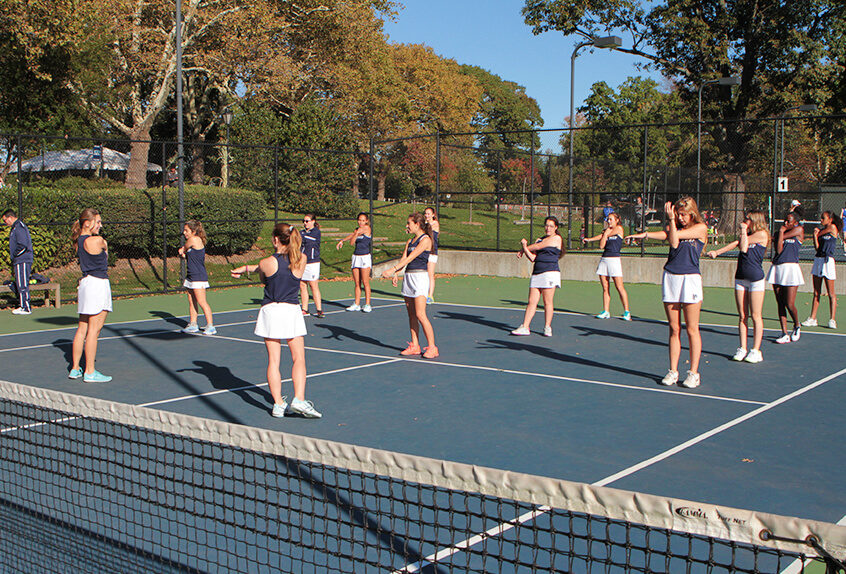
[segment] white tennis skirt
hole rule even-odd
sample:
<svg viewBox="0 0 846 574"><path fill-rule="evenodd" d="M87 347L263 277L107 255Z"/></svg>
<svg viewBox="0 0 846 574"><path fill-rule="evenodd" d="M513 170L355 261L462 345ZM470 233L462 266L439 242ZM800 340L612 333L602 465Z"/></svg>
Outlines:
<svg viewBox="0 0 846 574"><path fill-rule="evenodd" d="M428 257L428 262L434 264L436 264L438 260L438 255L436 254L432 254L430 253Z"/></svg>
<svg viewBox="0 0 846 574"><path fill-rule="evenodd" d="M767 277L767 282L775 285L788 286L797 286L804 285L804 279L798 263L791 262L771 265Z"/></svg>
<svg viewBox="0 0 846 574"><path fill-rule="evenodd" d="M543 273L531 275L530 288L536 288L540 289L549 288L561 288L561 276L560 271L549 271Z"/></svg>
<svg viewBox="0 0 846 574"><path fill-rule="evenodd" d="M319 280L320 272L320 262L306 263L305 269L301 278L301 281L315 281Z"/></svg>
<svg viewBox="0 0 846 574"><path fill-rule="evenodd" d="M352 255L351 268L372 268L372 261L371 254L364 255Z"/></svg>
<svg viewBox="0 0 846 574"><path fill-rule="evenodd" d="M815 257L813 262L811 274L814 276L826 278L832 280L836 280L836 267L834 258Z"/></svg>
<svg viewBox="0 0 846 574"><path fill-rule="evenodd" d="M735 291L761 292L765 291L766 287L766 283L765 279L754 281L743 279L735 279Z"/></svg>
<svg viewBox="0 0 846 574"><path fill-rule="evenodd" d="M675 274L664 271L662 281L662 298L664 303L675 303L690 304L702 302L703 298L702 279L700 274Z"/></svg>
<svg viewBox="0 0 846 574"><path fill-rule="evenodd" d="M208 281L191 281L187 279L183 282L183 286L188 289L207 289L211 286Z"/></svg>
<svg viewBox="0 0 846 574"><path fill-rule="evenodd" d="M622 277L623 273L622 272L621 257L601 257L596 272L597 275L609 277Z"/></svg>
<svg viewBox="0 0 846 574"><path fill-rule="evenodd" d="M427 297L430 285L428 273L424 271L418 272L414 271L404 273L401 294L405 297L409 297L413 298L420 297Z"/></svg>
<svg viewBox="0 0 846 574"><path fill-rule="evenodd" d="M300 336L306 336L306 327L301 308L298 304L284 303L269 303L262 306L258 315L254 332L257 336L269 339L288 340Z"/></svg>
<svg viewBox="0 0 846 574"><path fill-rule="evenodd" d="M78 286L78 313L82 315L96 315L103 311L112 311L112 301L110 283L108 279L94 277L89 275L81 279Z"/></svg>

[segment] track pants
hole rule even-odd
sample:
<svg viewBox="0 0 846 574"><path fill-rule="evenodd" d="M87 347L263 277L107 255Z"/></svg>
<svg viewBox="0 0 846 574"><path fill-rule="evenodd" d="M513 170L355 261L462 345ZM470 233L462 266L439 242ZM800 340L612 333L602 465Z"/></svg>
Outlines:
<svg viewBox="0 0 846 574"><path fill-rule="evenodd" d="M32 263L26 262L13 264L14 280L13 290L18 297L19 301L19 307L26 311L30 311L30 304L29 281L32 269Z"/></svg>

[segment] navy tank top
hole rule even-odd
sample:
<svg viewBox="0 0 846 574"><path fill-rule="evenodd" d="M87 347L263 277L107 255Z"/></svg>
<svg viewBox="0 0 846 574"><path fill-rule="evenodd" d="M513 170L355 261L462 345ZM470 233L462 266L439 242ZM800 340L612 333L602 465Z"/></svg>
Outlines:
<svg viewBox="0 0 846 574"><path fill-rule="evenodd" d="M429 257L430 251L425 251L413 259L406 265L406 272L419 271L426 271ZM406 256L410 255L419 244L422 238L426 236L425 234L421 234L420 236L410 242L406 252Z"/></svg>
<svg viewBox="0 0 846 574"><path fill-rule="evenodd" d="M262 301L262 305L273 303L285 303L298 304L300 291L300 279L294 276L289 267L289 257L285 254L273 254L277 261L278 268L276 273L265 278L264 296Z"/></svg>
<svg viewBox="0 0 846 574"><path fill-rule="evenodd" d="M559 257L561 253L561 249L554 247L545 247L536 251L535 252L535 257L534 266L532 274L535 275L552 271L559 271ZM538 238L535 243L541 242L545 238Z"/></svg>
<svg viewBox="0 0 846 574"><path fill-rule="evenodd" d="M371 250L372 242L371 236L363 235L359 235L355 241L354 255L365 255L370 254Z"/></svg>
<svg viewBox="0 0 846 574"><path fill-rule="evenodd" d="M321 232L316 226L310 230L303 229L301 233L302 239L302 250L306 257L307 263L314 263L320 261L320 250Z"/></svg>
<svg viewBox="0 0 846 574"><path fill-rule="evenodd" d="M817 237L819 246L816 251L815 257L828 258L834 257L836 250L836 237L830 233L823 234Z"/></svg>
<svg viewBox="0 0 846 574"><path fill-rule="evenodd" d="M433 245L432 246L431 254L436 255L437 255L438 251L438 240L439 232L433 230L431 234L432 240Z"/></svg>
<svg viewBox="0 0 846 574"><path fill-rule="evenodd" d="M621 257L621 250L623 242L623 237L618 234L617 235L611 236L606 239L606 244L601 257Z"/></svg>
<svg viewBox="0 0 846 574"><path fill-rule="evenodd" d="M670 248L667 262L663 268L666 272L678 275L700 274L699 263L702 250L705 243L698 239L686 239L680 241L678 247L674 248Z"/></svg>
<svg viewBox="0 0 846 574"><path fill-rule="evenodd" d="M190 281L208 281L208 275L204 264L205 256L205 247L198 249L189 249L185 251L187 272L187 279Z"/></svg>
<svg viewBox="0 0 846 574"><path fill-rule="evenodd" d="M755 243L749 245L746 253L739 251L737 261L737 267L735 275L735 279L751 281L759 281L764 279L763 262L766 251L765 245Z"/></svg>
<svg viewBox="0 0 846 574"><path fill-rule="evenodd" d="M797 237L793 237L783 240L783 247L781 253L776 252L772 260L772 264L795 263L799 263L799 251L801 243Z"/></svg>
<svg viewBox="0 0 846 574"><path fill-rule="evenodd" d="M87 252L84 247L84 242L91 235L81 235L77 241L78 247L77 252L83 277L91 276L103 279L108 279L107 271L108 267L108 255L105 249L100 254L94 255Z"/></svg>

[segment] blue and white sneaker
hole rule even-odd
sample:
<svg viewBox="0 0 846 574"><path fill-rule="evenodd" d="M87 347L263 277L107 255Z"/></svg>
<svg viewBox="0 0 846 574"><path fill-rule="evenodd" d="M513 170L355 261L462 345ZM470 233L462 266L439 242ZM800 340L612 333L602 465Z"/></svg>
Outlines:
<svg viewBox="0 0 846 574"><path fill-rule="evenodd" d="M96 370L92 373L84 375L83 380L86 383L101 383L110 382L112 379L112 377L103 374Z"/></svg>
<svg viewBox="0 0 846 574"><path fill-rule="evenodd" d="M205 327L202 334L208 336L215 335L217 332L216 328L212 325Z"/></svg>
<svg viewBox="0 0 846 574"><path fill-rule="evenodd" d="M610 318L610 313L607 311L603 311L603 312L597 315L596 316L597 319L606 319Z"/></svg>
<svg viewBox="0 0 846 574"><path fill-rule="evenodd" d="M350 311L353 312L357 311L361 311L361 307L357 304L353 304L346 308L346 311Z"/></svg>
<svg viewBox="0 0 846 574"><path fill-rule="evenodd" d="M632 321L631 313L629 311L625 311L621 318L626 321Z"/></svg>
<svg viewBox="0 0 846 574"><path fill-rule="evenodd" d="M360 309L365 313L369 313L373 310L372 309L371 305L367 304L366 304Z"/></svg>
<svg viewBox="0 0 846 574"><path fill-rule="evenodd" d="M293 413L298 414L306 418L321 418L322 414L315 409L313 403L310 401L305 401L295 398L294 398L288 408L289 411Z"/></svg>
<svg viewBox="0 0 846 574"><path fill-rule="evenodd" d="M194 334L199 332L200 330L197 324L195 323L189 323L186 327L182 329L182 332L188 334Z"/></svg>
<svg viewBox="0 0 846 574"><path fill-rule="evenodd" d="M81 367L80 369L72 369L68 374L68 378L71 379L78 379L82 377L83 373Z"/></svg>
<svg viewBox="0 0 846 574"><path fill-rule="evenodd" d="M272 410L272 416L276 418L284 418L286 410L288 406L287 400L287 396L282 396L282 404L274 404Z"/></svg>

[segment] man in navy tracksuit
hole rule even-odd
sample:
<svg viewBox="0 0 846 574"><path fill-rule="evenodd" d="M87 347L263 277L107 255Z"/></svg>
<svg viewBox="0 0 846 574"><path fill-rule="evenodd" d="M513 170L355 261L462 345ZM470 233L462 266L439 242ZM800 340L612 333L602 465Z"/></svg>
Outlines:
<svg viewBox="0 0 846 574"><path fill-rule="evenodd" d="M34 255L30 233L26 225L18 219L14 210L8 209L3 214L3 222L11 228L9 238L10 257L15 281L13 289L19 297L19 307L13 310L13 314L26 315L31 314L29 287L29 281L34 259Z"/></svg>

